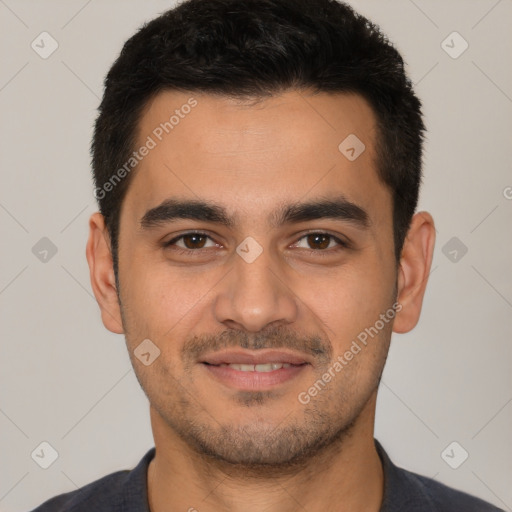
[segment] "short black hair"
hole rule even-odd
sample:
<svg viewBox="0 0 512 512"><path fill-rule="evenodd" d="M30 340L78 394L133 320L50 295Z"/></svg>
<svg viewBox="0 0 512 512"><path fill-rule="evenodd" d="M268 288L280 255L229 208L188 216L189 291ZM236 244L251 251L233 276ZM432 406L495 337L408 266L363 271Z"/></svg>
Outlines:
<svg viewBox="0 0 512 512"><path fill-rule="evenodd" d="M113 183L114 175L130 158L134 150L139 122L143 109L155 95L164 90L199 92L241 98L265 98L289 90L309 90L328 93L357 93L369 102L377 119L377 173L392 192L395 255L399 262L404 240L417 205L421 175L422 147L425 127L422 119L421 105L405 72L403 58L377 26L345 4L335 0L186 0L145 25L127 41L105 80L105 89L95 126L91 150L96 196L110 236L114 268L117 277L118 262L117 255L121 206L133 173Z"/></svg>

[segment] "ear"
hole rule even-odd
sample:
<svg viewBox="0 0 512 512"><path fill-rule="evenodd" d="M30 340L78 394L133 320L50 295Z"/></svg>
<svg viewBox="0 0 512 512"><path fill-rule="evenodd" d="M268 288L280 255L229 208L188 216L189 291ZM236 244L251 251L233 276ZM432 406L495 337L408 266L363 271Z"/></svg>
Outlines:
<svg viewBox="0 0 512 512"><path fill-rule="evenodd" d="M93 291L100 308L103 323L106 328L113 333L124 334L122 323L120 306L117 294L109 234L105 224L103 215L98 212L90 216L89 225L89 236L86 248L86 255L90 271L90 278Z"/></svg>
<svg viewBox="0 0 512 512"><path fill-rule="evenodd" d="M419 321L423 299L430 271L435 241L435 226L431 215L426 212L418 212L413 217L403 247L398 272L398 281L397 285L398 291L397 301L400 305L393 326L393 331L397 333L406 333L413 329Z"/></svg>

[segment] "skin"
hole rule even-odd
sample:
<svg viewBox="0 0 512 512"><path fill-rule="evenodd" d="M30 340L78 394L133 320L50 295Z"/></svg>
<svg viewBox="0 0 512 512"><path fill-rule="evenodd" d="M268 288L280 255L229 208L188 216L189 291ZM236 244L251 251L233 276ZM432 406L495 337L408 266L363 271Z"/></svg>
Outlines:
<svg viewBox="0 0 512 512"><path fill-rule="evenodd" d="M383 476L373 437L377 388L389 347L391 332L403 333L412 329L418 321L432 258L435 234L433 219L426 211L414 215L398 266L394 256L391 192L377 176L375 153L376 124L373 111L364 99L354 94L315 94L294 90L256 102L236 100L218 96L167 91L158 94L147 106L139 125L139 145L174 111L194 96L198 105L139 163L122 206L119 245L119 290L116 290L108 233L100 213L92 214L87 252L92 285L107 330L124 335L136 374L149 399L156 454L147 471L150 510L253 511L337 510L342 511L378 511L382 500ZM256 348L285 348L309 358L310 364L291 379L268 390L241 391L216 380L199 360L206 352L242 346L256 353ZM281 206L342 197L366 211L367 227L351 219L323 218L276 223L274 212ZM204 220L176 219L145 228L140 223L146 212L169 199L213 202L226 210L231 226ZM308 403L301 403L297 397L312 386L347 350L358 334L374 324L397 301L400 312ZM162 351L149 367L134 357L134 349L147 337ZM337 148L349 134L355 134L367 147L352 163ZM235 250L250 235L263 251L249 264ZM163 244L195 229L211 238L188 238L188 250L184 238L169 247ZM326 238L307 238L310 232L332 235ZM349 244L342 247L333 236Z"/></svg>

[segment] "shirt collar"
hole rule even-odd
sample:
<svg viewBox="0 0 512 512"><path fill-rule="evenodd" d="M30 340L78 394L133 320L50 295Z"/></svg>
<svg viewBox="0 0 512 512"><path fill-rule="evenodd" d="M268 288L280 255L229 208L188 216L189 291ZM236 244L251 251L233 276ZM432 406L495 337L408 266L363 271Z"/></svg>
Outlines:
<svg viewBox="0 0 512 512"><path fill-rule="evenodd" d="M430 496L415 474L402 469L394 465L385 451L378 441L375 439L375 445L382 464L384 477L384 488L383 501L381 507L380 512L435 512L436 508Z"/></svg>
<svg viewBox="0 0 512 512"><path fill-rule="evenodd" d="M119 508L114 512L150 512L148 499L147 478L148 467L155 454L155 446L147 452L136 467L127 474L127 478L123 488L123 494Z"/></svg>
<svg viewBox="0 0 512 512"><path fill-rule="evenodd" d="M398 511L417 512L434 512L435 508L430 497L417 480L415 475L395 466L379 442L375 439L375 445L382 464L384 477L384 489L383 500L380 512L394 512ZM154 446L144 456L136 467L128 473L124 487L122 501L119 512L150 512L148 499L147 474L149 464L156 454Z"/></svg>

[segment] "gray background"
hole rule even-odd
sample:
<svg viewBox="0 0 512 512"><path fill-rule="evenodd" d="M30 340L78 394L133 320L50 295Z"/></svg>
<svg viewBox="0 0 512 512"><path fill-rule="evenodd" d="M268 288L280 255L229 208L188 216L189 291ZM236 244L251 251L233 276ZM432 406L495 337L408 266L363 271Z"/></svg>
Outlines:
<svg viewBox="0 0 512 512"><path fill-rule="evenodd" d="M88 216L96 209L90 177L88 148L103 78L122 45L138 26L173 5L171 1L0 1L2 67L0 72L1 162L0 220L3 232L1 257L0 298L2 339L0 420L1 446L0 510L22 512L61 492L72 490L114 470L133 467L152 444L147 401L132 371L123 338L105 331L90 287L85 252ZM396 463L489 500L507 510L512 510L512 360L511 356L512 306L511 238L512 180L510 160L512 105L511 36L512 4L511 0L445 1L408 0L378 1L353 1L354 7L381 25L403 54L424 106L429 133L426 144L425 176L421 205L435 216L438 233L433 269L420 324L411 334L395 336L380 392L375 433ZM60 455L48 469L42 469L30 456L43 440L49 442ZM50 33L60 47L45 60L30 47L44 30ZM441 44L455 30L470 46L458 59L448 55L461 50L463 42L454 35ZM44 252L46 236L57 249L56 255ZM453 440L458 443L444 458L440 455ZM456 469L449 467L461 462L465 449L470 457Z"/></svg>

